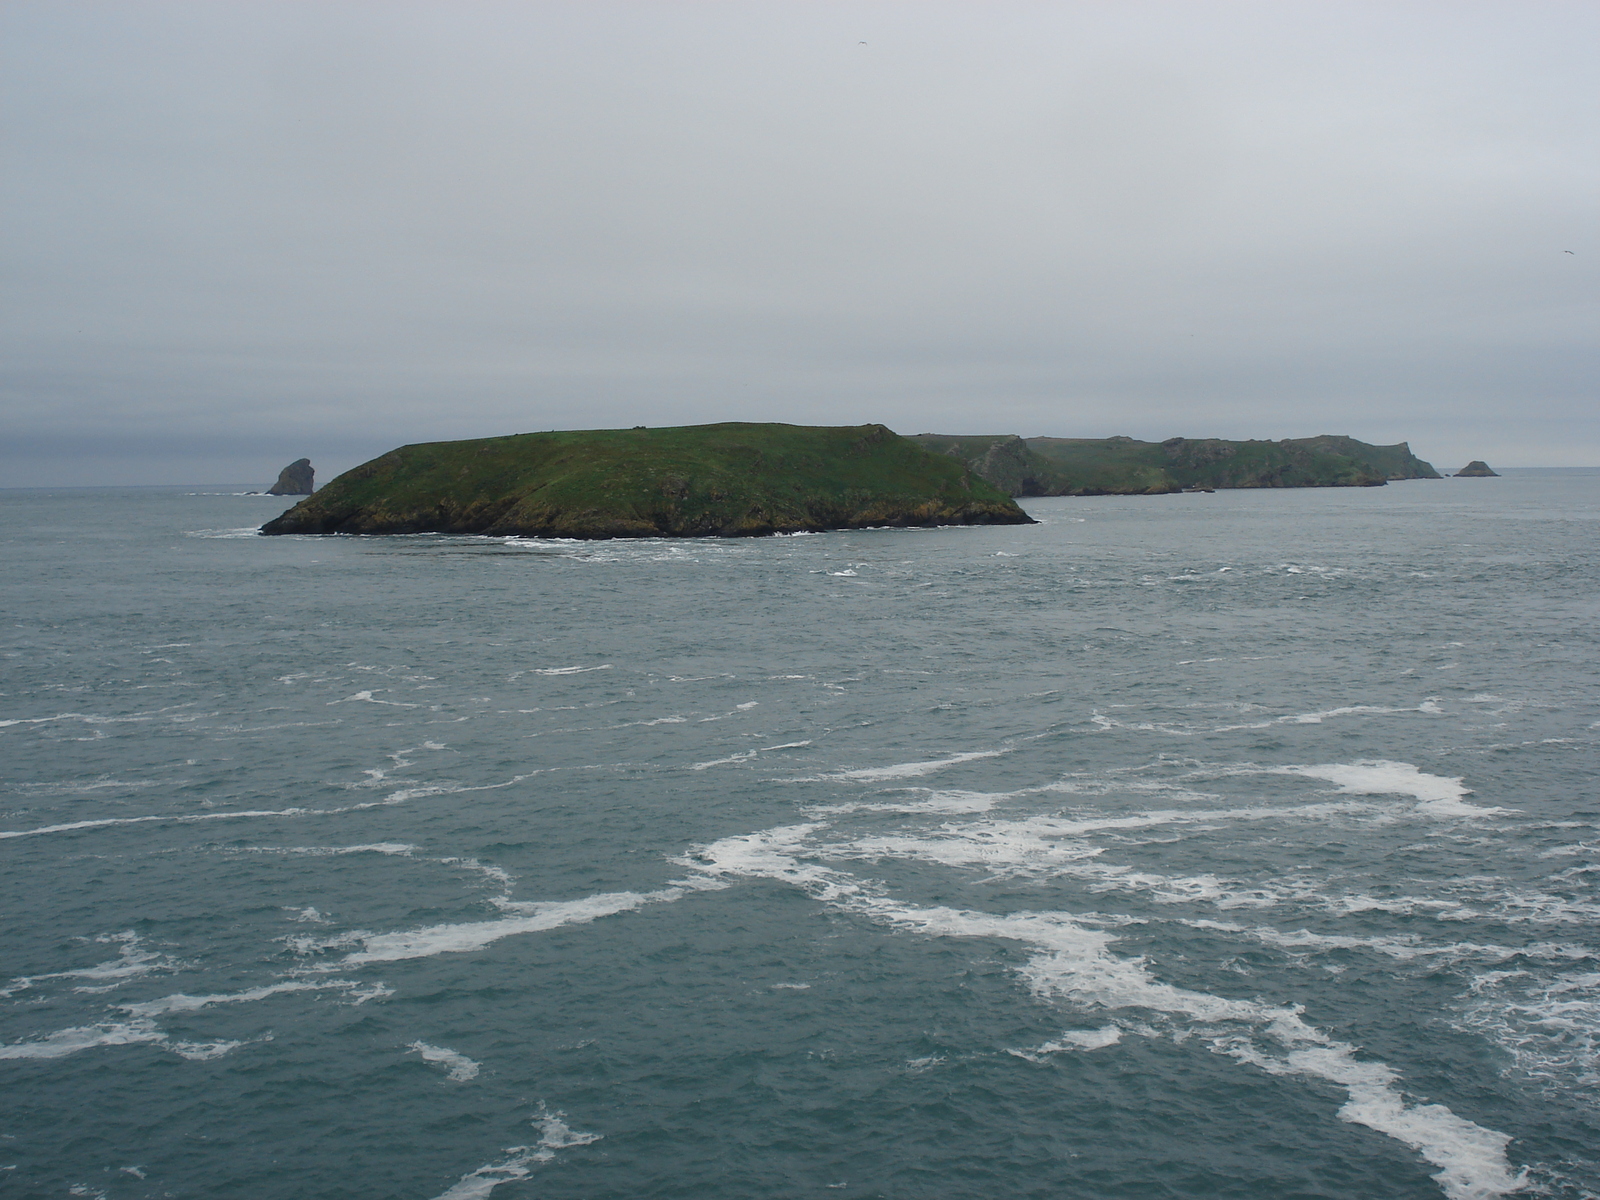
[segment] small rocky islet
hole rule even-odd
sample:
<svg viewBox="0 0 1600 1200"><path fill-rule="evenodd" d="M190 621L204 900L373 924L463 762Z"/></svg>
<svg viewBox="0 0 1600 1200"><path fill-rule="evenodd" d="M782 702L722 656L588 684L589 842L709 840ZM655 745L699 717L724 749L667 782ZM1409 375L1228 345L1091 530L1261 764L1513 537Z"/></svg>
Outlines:
<svg viewBox="0 0 1600 1200"><path fill-rule="evenodd" d="M1484 478L1489 477L1499 477L1499 473L1493 470L1482 460L1473 460L1460 470L1456 472L1454 477Z"/></svg>
<svg viewBox="0 0 1600 1200"><path fill-rule="evenodd" d="M267 490L266 495L283 496L297 496L310 495L315 491L314 470L308 458L301 458L283 468L273 486Z"/></svg>
<svg viewBox="0 0 1600 1200"><path fill-rule="evenodd" d="M855 528L1034 523L1013 499L1019 496L1158 494L1231 488L1380 486L1392 480L1442 477L1403 443L1382 447L1334 435L1274 442L1173 438L1156 444L1123 437L1101 439L929 434L901 437L880 424L837 427L733 422L698 426L548 432L402 446L345 473L261 529L266 534L378 534L433 533L602 539L620 537L736 537Z"/></svg>

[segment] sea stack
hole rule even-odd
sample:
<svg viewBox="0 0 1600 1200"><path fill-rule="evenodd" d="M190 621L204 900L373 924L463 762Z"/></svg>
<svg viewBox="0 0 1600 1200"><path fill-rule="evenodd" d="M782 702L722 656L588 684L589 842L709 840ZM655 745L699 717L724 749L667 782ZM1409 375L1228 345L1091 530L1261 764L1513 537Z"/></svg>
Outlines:
<svg viewBox="0 0 1600 1200"><path fill-rule="evenodd" d="M1482 460L1474 460L1465 467L1456 473L1456 477L1498 477L1499 473L1494 471Z"/></svg>
<svg viewBox="0 0 1600 1200"><path fill-rule="evenodd" d="M275 484L265 494L280 496L302 496L311 495L314 490L314 471L308 458L301 458L287 466L282 470Z"/></svg>

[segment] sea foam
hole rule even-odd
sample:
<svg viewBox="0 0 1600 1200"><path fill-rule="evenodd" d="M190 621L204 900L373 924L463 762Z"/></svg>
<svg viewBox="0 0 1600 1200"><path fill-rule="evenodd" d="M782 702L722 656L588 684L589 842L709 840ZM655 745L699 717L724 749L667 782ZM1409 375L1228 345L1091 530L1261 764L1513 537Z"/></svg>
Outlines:
<svg viewBox="0 0 1600 1200"><path fill-rule="evenodd" d="M516 1146L505 1149L506 1158L500 1162L487 1164L461 1177L459 1181L434 1200L482 1200L501 1184L527 1178L534 1166L552 1160L558 1150L589 1144L602 1139L602 1135L571 1130L564 1121L565 1113L550 1113L542 1108L532 1123L540 1130L541 1137L535 1146Z"/></svg>
<svg viewBox="0 0 1600 1200"><path fill-rule="evenodd" d="M1376 795L1390 794L1413 796L1418 802L1417 811L1437 816L1481 816L1506 814L1512 810L1495 807L1486 808L1465 803L1461 798L1470 792L1460 777L1444 777L1423 772L1410 763L1381 760L1362 760L1352 764L1327 764L1276 768L1274 773L1305 776L1335 783L1343 794Z"/></svg>
<svg viewBox="0 0 1600 1200"><path fill-rule="evenodd" d="M548 902L500 902L503 909L518 914L495 920L438 925L391 933L356 932L345 936L363 947L345 957L340 964L352 966L429 957L440 954L477 951L505 937L583 923L650 904L674 901L686 894L686 888L670 887L646 893L624 892L599 894L570 901Z"/></svg>
<svg viewBox="0 0 1600 1200"><path fill-rule="evenodd" d="M481 1064L453 1050L443 1047L435 1046L419 1040L409 1044L408 1049L419 1054L425 1062L440 1064L448 1068L447 1077L453 1081L464 1082L477 1078L481 1069Z"/></svg>
<svg viewBox="0 0 1600 1200"><path fill-rule="evenodd" d="M1408 1104L1397 1087L1398 1074L1386 1064L1357 1060L1357 1049L1305 1023L1296 1008L1212 995L1163 983L1152 976L1142 960L1122 958L1110 952L1116 935L1088 927L1064 912L985 913L943 906L923 907L897 901L878 886L805 858L829 849L810 844L819 824L782 826L697 847L688 861L714 875L773 878L794 884L822 902L896 928L931 936L993 938L1023 942L1033 953L1019 973L1036 997L1086 1008L1151 1011L1200 1025L1215 1050L1276 1074L1313 1076L1341 1086L1349 1097L1338 1115L1403 1142L1440 1170L1433 1176L1451 1200L1486 1200L1520 1190L1526 1178L1512 1173L1505 1155L1510 1136L1465 1120L1441 1104Z"/></svg>

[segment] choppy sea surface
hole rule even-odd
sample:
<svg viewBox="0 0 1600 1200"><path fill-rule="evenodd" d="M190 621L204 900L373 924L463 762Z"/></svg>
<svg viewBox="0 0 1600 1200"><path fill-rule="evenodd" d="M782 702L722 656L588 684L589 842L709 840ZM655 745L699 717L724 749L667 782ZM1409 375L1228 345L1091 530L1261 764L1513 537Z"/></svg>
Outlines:
<svg viewBox="0 0 1600 1200"><path fill-rule="evenodd" d="M199 488L0 492L4 627L0 642L0 1196L628 1200L636 1198L1399 1198L1600 1195L1600 755L1600 472L1531 472L1360 489L1028 501L1036 527L854 532L734 541L255 537L285 501Z"/></svg>

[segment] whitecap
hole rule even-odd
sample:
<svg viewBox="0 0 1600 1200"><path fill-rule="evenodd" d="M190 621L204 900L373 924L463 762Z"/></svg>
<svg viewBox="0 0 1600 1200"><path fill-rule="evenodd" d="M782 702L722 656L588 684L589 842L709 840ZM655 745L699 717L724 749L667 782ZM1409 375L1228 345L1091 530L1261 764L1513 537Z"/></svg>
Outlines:
<svg viewBox="0 0 1600 1200"><path fill-rule="evenodd" d="M167 1042L167 1035L150 1021L136 1021L128 1023L109 1022L92 1025L62 1029L32 1040L0 1045L0 1059L46 1059L64 1057L93 1047Z"/></svg>
<svg viewBox="0 0 1600 1200"><path fill-rule="evenodd" d="M151 1000L112 1006L132 1017L141 1019L181 1012L190 1012L218 1005L256 1002L276 995L300 992L336 990L346 992L359 1004L371 999L393 995L392 990L383 985L351 980L288 980L234 992L197 995L177 993Z"/></svg>
<svg viewBox="0 0 1600 1200"><path fill-rule="evenodd" d="M293 846L287 847L253 846L228 848L235 853L248 853L316 856L335 856L371 853L393 856L411 856L417 848L412 844L383 842L342 846Z"/></svg>
<svg viewBox="0 0 1600 1200"><path fill-rule="evenodd" d="M373 690L362 690L349 697L339 700L327 702L329 706L337 704L356 702L362 702L395 707L416 708L421 706L417 703L399 702L378 699L374 697Z"/></svg>
<svg viewBox="0 0 1600 1200"><path fill-rule="evenodd" d="M920 907L894 900L877 886L821 864L803 861L817 824L778 827L697 847L691 856L701 870L712 874L779 879L799 887L818 901L893 927L934 937L995 938L1023 942L1032 954L1019 973L1036 996L1087 1008L1149 1010L1209 1026L1236 1027L1239 1033L1215 1032L1208 1038L1213 1049L1277 1074L1296 1074L1324 1079L1343 1087L1350 1099L1339 1111L1340 1118L1372 1128L1409 1145L1440 1171L1434 1176L1451 1200L1482 1200L1519 1190L1525 1177L1513 1175L1504 1154L1511 1136L1478 1125L1437 1104L1408 1104L1396 1087L1397 1073L1383 1063L1356 1061L1356 1047L1334 1040L1302 1020L1299 1009L1191 991L1154 979L1142 959L1120 958L1109 952L1116 936L1089 928L1065 912L1028 912L993 914L942 906Z"/></svg>
<svg viewBox="0 0 1600 1200"><path fill-rule="evenodd" d="M1012 797L1017 793L987 793L952 790L940 790L916 789L917 793L925 795L926 799L867 803L851 803L823 806L828 813L873 812L913 814L919 813L975 814L989 811L999 803Z"/></svg>
<svg viewBox="0 0 1600 1200"><path fill-rule="evenodd" d="M1486 1037L1509 1054L1519 1075L1559 1088L1563 1093L1592 1099L1592 1091L1600 1081L1600 972L1565 972L1552 975L1526 970L1502 970L1482 973L1473 979L1469 1000L1456 1022L1458 1027Z"/></svg>
<svg viewBox="0 0 1600 1200"><path fill-rule="evenodd" d="M541 1136L538 1145L509 1147L504 1152L508 1157L501 1162L487 1164L461 1177L459 1181L434 1200L482 1200L501 1184L527 1178L533 1166L552 1160L558 1150L584 1145L600 1140L602 1135L575 1131L565 1124L563 1113L550 1114L542 1109L533 1122L540 1128Z"/></svg>
<svg viewBox="0 0 1600 1200"><path fill-rule="evenodd" d="M696 771L703 771L716 766L746 762L756 757L758 752L751 750L723 758L692 764L689 769Z"/></svg>
<svg viewBox="0 0 1600 1200"><path fill-rule="evenodd" d="M1062 1032L1058 1040L1048 1041L1030 1049L1009 1049L1007 1053L1034 1062L1045 1062L1047 1055L1070 1051L1086 1051L1108 1047L1120 1043L1124 1030L1117 1024L1108 1024L1096 1030L1074 1030Z"/></svg>
<svg viewBox="0 0 1600 1200"><path fill-rule="evenodd" d="M593 666L577 666L554 668L534 668L532 673L545 676L563 676L589 672L613 669L612 663Z"/></svg>
<svg viewBox="0 0 1600 1200"><path fill-rule="evenodd" d="M1463 802L1462 797L1471 793L1460 777L1447 777L1429 774L1409 763L1374 759L1353 763L1274 767L1270 773L1305 776L1335 783L1342 794L1374 795L1393 794L1413 796L1418 802L1417 811L1439 816L1474 816L1501 815L1513 811L1504 808L1475 806Z"/></svg>
<svg viewBox="0 0 1600 1200"><path fill-rule="evenodd" d="M439 925L391 933L354 932L343 936L346 941L363 947L341 959L341 965L361 965L429 957L441 954L477 951L506 937L551 929L570 924L580 924L650 904L675 901L687 893L683 887L670 887L647 893L623 892L599 894L576 900L553 902L500 902L501 909L522 914L497 920Z"/></svg>
<svg viewBox="0 0 1600 1200"><path fill-rule="evenodd" d="M1442 1104L1408 1104L1397 1088L1398 1073L1383 1063L1356 1060L1354 1046L1332 1042L1291 1050L1281 1058L1266 1057L1239 1047L1229 1048L1235 1057L1276 1075L1302 1075L1327 1080L1344 1088L1349 1098L1337 1113L1342 1120L1374 1129L1409 1146L1440 1170L1432 1176L1451 1200L1488 1200L1522 1190L1527 1180L1527 1169L1513 1176L1505 1154L1512 1137L1464 1119Z"/></svg>
<svg viewBox="0 0 1600 1200"><path fill-rule="evenodd" d="M1297 724L1319 724L1331 717L1351 715L1390 715L1408 712L1423 712L1437 715L1441 711L1435 702L1425 701L1422 705L1407 707L1393 707L1374 705L1350 705L1309 713L1287 716L1278 718L1279 722Z"/></svg>
<svg viewBox="0 0 1600 1200"><path fill-rule="evenodd" d="M425 1062L440 1064L448 1068L447 1077L452 1080L462 1082L478 1077L482 1065L452 1049L436 1046L419 1040L409 1044L407 1049L418 1053Z"/></svg>
<svg viewBox="0 0 1600 1200"><path fill-rule="evenodd" d="M831 773L830 778L858 780L866 782L915 777L932 773L947 767L971 761L998 757L1010 752L1006 750L994 750L959 753L942 759L906 762L883 767L851 769Z"/></svg>
<svg viewBox="0 0 1600 1200"><path fill-rule="evenodd" d="M74 990L90 992L103 992L150 973L176 971L181 965L177 959L163 953L144 949L142 941L135 932L127 932L97 937L94 941L104 944L120 944L117 958L85 968L12 978L0 992L0 998L7 997L47 980L67 979L93 981Z"/></svg>
<svg viewBox="0 0 1600 1200"><path fill-rule="evenodd" d="M167 1034L148 1019L139 1019L129 1022L106 1022L58 1030L43 1036L0 1046L0 1059L24 1059L35 1060L60 1058L98 1047L147 1044L193 1061L204 1061L220 1057L245 1044L239 1041L194 1042L172 1042Z"/></svg>

